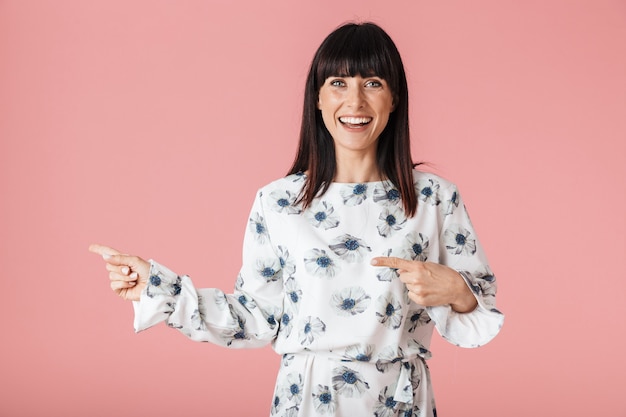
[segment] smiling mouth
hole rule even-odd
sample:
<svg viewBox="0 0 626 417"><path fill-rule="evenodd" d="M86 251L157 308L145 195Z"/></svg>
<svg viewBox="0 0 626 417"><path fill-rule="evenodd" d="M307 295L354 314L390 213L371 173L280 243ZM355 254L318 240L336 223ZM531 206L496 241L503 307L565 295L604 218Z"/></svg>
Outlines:
<svg viewBox="0 0 626 417"><path fill-rule="evenodd" d="M370 117L340 117L339 120L342 124L355 127L362 126L369 124L373 119Z"/></svg>

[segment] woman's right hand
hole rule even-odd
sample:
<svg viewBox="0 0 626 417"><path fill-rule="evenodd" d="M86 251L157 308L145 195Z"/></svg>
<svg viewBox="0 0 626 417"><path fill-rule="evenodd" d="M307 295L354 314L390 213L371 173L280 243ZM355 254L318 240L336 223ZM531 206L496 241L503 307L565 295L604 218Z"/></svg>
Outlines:
<svg viewBox="0 0 626 417"><path fill-rule="evenodd" d="M148 281L150 270L150 263L139 257L120 253L120 252L110 247L96 244L91 244L88 251L101 255L106 263L106 268L109 272L109 276L112 290L125 300L139 301L141 293L146 286Z"/></svg>

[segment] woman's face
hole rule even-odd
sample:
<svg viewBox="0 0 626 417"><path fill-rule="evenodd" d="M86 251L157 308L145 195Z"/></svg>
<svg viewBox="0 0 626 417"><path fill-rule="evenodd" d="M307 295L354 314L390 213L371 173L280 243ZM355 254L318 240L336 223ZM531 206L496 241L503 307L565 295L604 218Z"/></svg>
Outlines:
<svg viewBox="0 0 626 417"><path fill-rule="evenodd" d="M394 109L393 95L385 80L375 76L371 77L365 77L357 76L353 77L331 76L326 79L319 92L317 108L321 111L324 123L334 140L336 153L351 152L365 153L376 152L376 145L378 138L387 124L390 114Z"/></svg>

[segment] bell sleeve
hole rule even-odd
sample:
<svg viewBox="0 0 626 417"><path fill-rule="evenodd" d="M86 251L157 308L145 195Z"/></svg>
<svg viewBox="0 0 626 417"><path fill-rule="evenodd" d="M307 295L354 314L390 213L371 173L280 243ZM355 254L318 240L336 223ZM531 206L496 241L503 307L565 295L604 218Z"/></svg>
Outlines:
<svg viewBox="0 0 626 417"><path fill-rule="evenodd" d="M486 344L498 334L503 323L504 315L496 309L496 279L489 266L484 252L479 242L461 197L455 185L451 185L441 193L441 202L439 208L440 223L439 248L440 256L439 263L457 270L474 295L478 304L473 311L465 313L459 313L453 310L450 305L427 307L428 313L435 323L436 328L443 338L453 344L463 347L476 347Z"/></svg>
<svg viewBox="0 0 626 417"><path fill-rule="evenodd" d="M283 306L283 285L281 260L271 242L271 238L264 219L264 212L260 191L253 205L244 237L243 252L243 265L238 276L233 294L227 294L216 288L197 289L189 276L180 276L166 267L152 260L148 284L141 296L140 301L134 303L135 314L134 323L135 331L139 332L163 321L169 326L177 329L192 340L212 343L227 347L238 348L260 347L272 342L277 333Z"/></svg>

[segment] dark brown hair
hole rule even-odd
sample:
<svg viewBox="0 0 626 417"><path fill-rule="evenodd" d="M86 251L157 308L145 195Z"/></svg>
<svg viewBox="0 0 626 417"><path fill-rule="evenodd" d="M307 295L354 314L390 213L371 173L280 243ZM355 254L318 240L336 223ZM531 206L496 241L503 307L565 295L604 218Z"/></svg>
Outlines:
<svg viewBox="0 0 626 417"><path fill-rule="evenodd" d="M299 145L297 153L289 174L293 174L307 171L306 181L298 200L305 208L311 205L314 198L325 193L333 179L336 171L336 163L334 142L322 119L321 112L317 106L319 92L326 79L331 76L378 76L386 81L393 95L395 108L391 114L387 125L379 137L377 147L377 164L382 176L393 184L398 190L406 214L411 217L415 214L417 206L417 198L413 183L413 164L410 151L408 112L408 93L406 77L401 58L395 44L385 31L374 23L347 23L334 31L323 41L313 58L305 86L304 103Z"/></svg>

